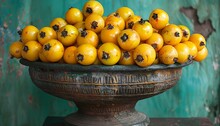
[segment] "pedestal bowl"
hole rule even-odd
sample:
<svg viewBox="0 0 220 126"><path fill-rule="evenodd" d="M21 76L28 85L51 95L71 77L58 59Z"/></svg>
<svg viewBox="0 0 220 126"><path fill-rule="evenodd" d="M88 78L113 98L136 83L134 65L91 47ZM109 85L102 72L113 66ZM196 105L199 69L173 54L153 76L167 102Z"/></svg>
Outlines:
<svg viewBox="0 0 220 126"><path fill-rule="evenodd" d="M182 73L182 68L193 62L188 62L184 64L164 65L154 65L144 68L136 66L128 66L116 65L112 66L96 65L87 66L64 64L54 63L32 62L22 59L21 58L20 63L29 67L29 73L32 80L35 85L44 91L50 94L67 100L74 101L78 108L78 112L70 114L65 117L66 126L148 126L150 122L148 116L135 110L136 101L157 95L173 87L178 81Z"/></svg>

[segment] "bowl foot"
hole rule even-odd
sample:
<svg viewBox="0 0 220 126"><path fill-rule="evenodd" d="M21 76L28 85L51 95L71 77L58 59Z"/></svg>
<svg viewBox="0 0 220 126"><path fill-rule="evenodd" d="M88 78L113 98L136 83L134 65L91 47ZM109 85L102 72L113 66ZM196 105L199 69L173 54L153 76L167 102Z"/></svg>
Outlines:
<svg viewBox="0 0 220 126"><path fill-rule="evenodd" d="M142 113L138 112L134 110L135 111L123 111L118 113L111 116L104 116L88 115L80 113L75 113L68 115L65 119L66 126L148 126L150 122L149 117Z"/></svg>

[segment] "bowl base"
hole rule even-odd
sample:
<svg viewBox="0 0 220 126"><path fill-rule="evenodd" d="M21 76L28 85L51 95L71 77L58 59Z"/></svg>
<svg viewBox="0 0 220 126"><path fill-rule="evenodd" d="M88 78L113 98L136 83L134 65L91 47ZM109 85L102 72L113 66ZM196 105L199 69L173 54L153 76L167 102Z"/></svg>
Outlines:
<svg viewBox="0 0 220 126"><path fill-rule="evenodd" d="M88 115L80 113L79 112L68 115L65 119L66 126L148 126L150 122L149 117L142 113L138 112L134 110L135 111L123 111L119 113L115 114L111 116L106 116Z"/></svg>

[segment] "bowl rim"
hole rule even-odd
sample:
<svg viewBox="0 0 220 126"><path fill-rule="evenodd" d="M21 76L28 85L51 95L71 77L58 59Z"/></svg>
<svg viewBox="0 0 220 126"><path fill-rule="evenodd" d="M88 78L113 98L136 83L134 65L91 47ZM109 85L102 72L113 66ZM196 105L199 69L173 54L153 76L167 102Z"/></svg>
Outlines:
<svg viewBox="0 0 220 126"><path fill-rule="evenodd" d="M174 69L181 68L189 65L193 63L193 60L189 60L188 62L181 64L177 63L170 65L160 64L156 64L146 67L140 67L136 65L114 65L110 66L104 65L92 65L84 66L79 64L75 64L57 63L50 63L38 61L29 61L25 59L21 58L20 61L21 64L26 66L40 68L44 69L57 70L74 71L85 71L89 72L96 71L116 71L114 72L121 71L150 71L157 70Z"/></svg>

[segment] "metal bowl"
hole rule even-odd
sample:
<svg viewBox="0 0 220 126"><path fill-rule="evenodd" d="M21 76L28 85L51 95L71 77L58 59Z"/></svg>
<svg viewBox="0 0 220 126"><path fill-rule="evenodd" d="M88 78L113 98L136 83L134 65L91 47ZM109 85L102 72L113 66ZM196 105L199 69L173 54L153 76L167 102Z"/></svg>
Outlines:
<svg viewBox="0 0 220 126"><path fill-rule="evenodd" d="M32 62L22 59L21 58L20 63L29 67L29 73L35 85L44 91L52 95L68 100L74 101L78 108L78 112L66 116L65 120L67 125L74 126L113 126L147 126L150 122L148 117L144 114L136 111L134 108L137 101L146 98L148 98L161 93L173 87L178 81L182 73L182 67L186 66L192 63L192 60L184 64L163 65L165 64L154 65L144 68L133 65L134 66L113 65L115 66L93 65L88 66L54 63Z"/></svg>

